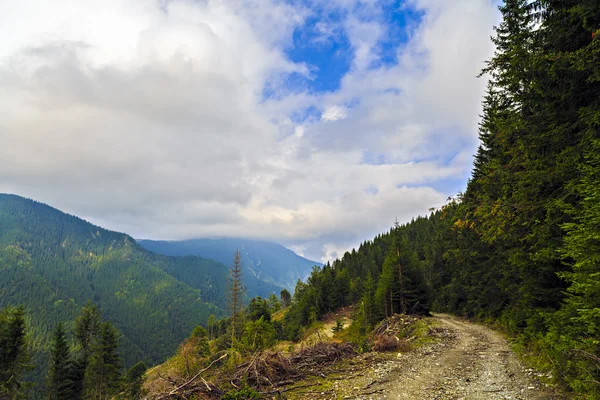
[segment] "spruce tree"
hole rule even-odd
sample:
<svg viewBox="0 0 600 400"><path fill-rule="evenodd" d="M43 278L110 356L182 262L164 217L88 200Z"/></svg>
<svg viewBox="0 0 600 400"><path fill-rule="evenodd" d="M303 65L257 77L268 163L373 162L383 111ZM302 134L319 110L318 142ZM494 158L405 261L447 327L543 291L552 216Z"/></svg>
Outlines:
<svg viewBox="0 0 600 400"><path fill-rule="evenodd" d="M8 306L0 311L0 399L16 399L25 398L25 392L26 386L21 379L23 373L33 368L29 363L30 357L26 335L25 313L23 306L17 307Z"/></svg>
<svg viewBox="0 0 600 400"><path fill-rule="evenodd" d="M241 255L237 248L234 254L233 266L230 271L229 298L229 303L228 305L231 317L231 345L234 346L238 338L241 337L243 328L242 313L243 309L242 305L244 290L242 279Z"/></svg>
<svg viewBox="0 0 600 400"><path fill-rule="evenodd" d="M96 306L91 304L88 300L87 305L83 308L80 314L75 321L73 335L75 339L76 349L75 357L70 367L70 375L73 382L73 398L78 399L83 398L85 391L84 382L87 370L94 345L98 338L100 332L101 316Z"/></svg>
<svg viewBox="0 0 600 400"><path fill-rule="evenodd" d="M375 296L379 308L384 310L384 313L386 317L392 316L397 310L394 306L394 298L397 291L398 282L396 278L396 262L395 251L390 251L384 262L377 289Z"/></svg>
<svg viewBox="0 0 600 400"><path fill-rule="evenodd" d="M50 353L51 357L47 380L48 396L48 400L71 400L73 397L73 383L69 374L70 362L70 350L66 335L66 331L63 324L61 322L54 330L51 344Z"/></svg>
<svg viewBox="0 0 600 400"><path fill-rule="evenodd" d="M363 295L361 300L362 312L363 324L363 328L367 331L372 327L376 320L377 313L375 305L375 292L376 290L375 283L369 270L367 276L364 283L363 290Z"/></svg>
<svg viewBox="0 0 600 400"><path fill-rule="evenodd" d="M91 304L92 303L88 301L87 305L82 310L80 314L75 320L74 335L77 344L81 350L84 363L87 363L92 349L92 346L100 331L101 317L100 313L96 306Z"/></svg>
<svg viewBox="0 0 600 400"><path fill-rule="evenodd" d="M564 226L568 233L566 237L564 254L572 263L572 271L565 271L560 275L571 284L565 304L553 319L554 323L547 338L548 346L561 354L558 365L571 387L579 392L586 392L600 397L600 359L600 296L600 233L598 229L600 225L600 139L595 139L586 155L586 162L580 169L582 176L580 182L573 188L583 197L579 208L573 209L574 221Z"/></svg>
<svg viewBox="0 0 600 400"><path fill-rule="evenodd" d="M118 353L118 332L110 322L101 322L99 328L99 338L91 343L89 362L85 374L84 390L86 399L100 400L107 399L119 389L119 384L121 364L120 357Z"/></svg>
<svg viewBox="0 0 600 400"><path fill-rule="evenodd" d="M140 399L142 395L142 387L145 374L147 370L147 366L144 362L140 361L131 367L127 372L124 379L125 383L125 394L129 397L127 398L133 400L136 399Z"/></svg>
<svg viewBox="0 0 600 400"><path fill-rule="evenodd" d="M280 298L282 306L283 307L285 308L290 306L291 304L291 299L292 301L291 295L288 290L284 288L280 293Z"/></svg>

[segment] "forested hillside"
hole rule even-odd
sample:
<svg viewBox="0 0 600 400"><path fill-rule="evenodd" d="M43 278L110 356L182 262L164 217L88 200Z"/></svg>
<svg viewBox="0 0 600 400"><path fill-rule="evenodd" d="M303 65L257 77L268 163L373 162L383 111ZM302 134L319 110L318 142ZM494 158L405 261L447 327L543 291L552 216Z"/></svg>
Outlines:
<svg viewBox="0 0 600 400"><path fill-rule="evenodd" d="M121 341L125 364L130 365L141 360L151 363L156 363L172 353L178 344L197 325L206 323L210 315L223 316L224 295L228 270L224 265L197 257L175 258L154 254L138 246L132 238L124 234L108 231L45 205L13 195L0 195L0 308L10 304L24 306L39 374L45 373L45 361L52 331L60 322L71 323L79 311L90 300L100 308L103 314L123 335ZM188 285L177 278L181 271L192 271L203 278Z"/></svg>
<svg viewBox="0 0 600 400"><path fill-rule="evenodd" d="M259 240L231 238L208 238L206 239L195 239L183 241L162 241L140 240L139 244L151 251L170 256L183 256L192 255L212 259L229 265L231 261L231 256L235 250L239 249L242 259L245 285L249 291L257 284L257 280L271 283L291 290L299 279L306 279L315 265L322 266L320 263L303 258L292 251L278 244Z"/></svg>
<svg viewBox="0 0 600 400"><path fill-rule="evenodd" d="M493 39L498 49L482 73L490 78L480 129L481 145L476 155L474 169L466 190L430 216L420 218L364 243L356 250L314 272L306 283L297 286L293 305L286 318L285 330L289 338L297 337L302 328L327 312L344 305L359 304L358 327L364 333L383 317L393 312L420 312L432 309L500 323L525 348L543 368L553 369L555 379L586 398L600 398L600 175L600 3L596 1L543 1L507 0L501 8L503 19Z"/></svg>

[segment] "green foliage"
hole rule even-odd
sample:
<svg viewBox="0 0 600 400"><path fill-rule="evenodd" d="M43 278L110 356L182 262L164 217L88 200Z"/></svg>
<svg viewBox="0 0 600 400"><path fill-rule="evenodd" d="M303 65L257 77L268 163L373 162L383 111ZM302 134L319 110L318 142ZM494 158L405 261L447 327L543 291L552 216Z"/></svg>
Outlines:
<svg viewBox="0 0 600 400"><path fill-rule="evenodd" d="M564 307L553 317L552 326L545 342L557 356L562 374L569 378L569 383L575 391L591 393L600 399L600 334L600 233L598 229L600 222L600 140L593 140L586 155L586 163L580 167L581 179L573 187L582 199L579 208L570 210L574 217L574 221L563 225L567 232L564 254L571 262L572 270L563 272L561 276L570 283Z"/></svg>
<svg viewBox="0 0 600 400"><path fill-rule="evenodd" d="M342 258L320 268L315 268L306 283L298 281L291 307L285 318L284 335L291 340L297 340L301 335L302 330L326 314L348 305L358 304L362 310L360 315L362 330L366 331L387 314L404 310L410 313L425 313L429 308L431 298L430 293L437 275L432 272L439 269L442 263L441 226L448 226L447 222L440 222L440 211L428 217L421 217L406 225L393 227L389 233L377 236L373 241L366 241L356 250L346 253Z"/></svg>
<svg viewBox="0 0 600 400"><path fill-rule="evenodd" d="M74 336L76 342L82 352L82 357L84 361L84 364L87 364L92 351L92 346L98 334L101 321L101 316L96 306L93 305L89 302L82 310L79 316L75 319Z"/></svg>
<svg viewBox="0 0 600 400"><path fill-rule="evenodd" d="M257 320L253 321L249 321L245 324L244 335L242 340L247 349L252 352L268 348L275 344L276 332L274 327L270 320L266 320L263 315Z"/></svg>
<svg viewBox="0 0 600 400"><path fill-rule="evenodd" d="M24 308L7 306L0 311L0 398L9 400L25 398L26 385L22 382L22 374L31 368L29 351L27 337Z"/></svg>
<svg viewBox="0 0 600 400"><path fill-rule="evenodd" d="M292 301L291 295L287 289L283 289L280 293L280 297L281 303L283 308L286 308L290 306L291 304L291 299Z"/></svg>
<svg viewBox="0 0 600 400"><path fill-rule="evenodd" d="M53 332L59 323L70 324L90 299L123 335L120 341L120 349L124 357L124 365L129 366L140 360L154 364L173 354L177 346L194 327L207 322L209 315L224 316L224 302L216 306L205 302L214 298L214 290L225 292L227 269L219 263L209 262L193 257L173 258L151 253L138 246L134 239L126 235L105 230L40 203L10 195L0 195L0 304L0 308L12 304L23 304L30 320L29 332L33 362L39 367L27 375L28 379L36 380L40 387L37 392L44 391L42 383L48 369L50 344ZM185 283L175 276L180 269L206 278L205 286Z"/></svg>
<svg viewBox="0 0 600 400"><path fill-rule="evenodd" d="M246 315L247 319L251 321L255 321L262 318L266 321L271 321L271 306L267 300L260 297L255 297L257 298L252 299L246 309Z"/></svg>
<svg viewBox="0 0 600 400"><path fill-rule="evenodd" d="M120 357L117 351L118 343L118 333L111 323L107 322L103 322L99 324L96 341L95 339L90 346L91 350L87 367L85 372L84 389L86 399L105 399L116 393L120 385L120 376L121 362Z"/></svg>
<svg viewBox="0 0 600 400"><path fill-rule="evenodd" d="M48 396L48 400L69 400L73 399L73 382L70 375L70 364L71 354L66 334L66 331L63 324L61 322L55 329L53 335L50 350L50 360L47 380Z"/></svg>
<svg viewBox="0 0 600 400"><path fill-rule="evenodd" d="M132 400L141 398L142 394L142 386L144 377L147 370L147 366L144 362L140 361L131 367L127 372L124 378L124 393L128 399Z"/></svg>
<svg viewBox="0 0 600 400"><path fill-rule="evenodd" d="M243 388L241 389L233 389L225 393L221 398L223 400L244 400L257 399L261 399L260 394L256 390L249 388Z"/></svg>
<svg viewBox="0 0 600 400"><path fill-rule="evenodd" d="M465 192L428 217L421 217L404 226L396 226L330 264L314 270L306 283L298 282L291 308L286 316L284 330L288 338L296 340L312 321L341 306L357 304L357 316L346 334L360 337L384 316L396 312L425 312L429 307L474 318L497 321L526 348L534 349L554 370L554 375L569 386L576 396L587 399L600 399L600 86L600 41L589 36L600 27L600 2L551 0L544 1L506 0L500 7L503 17L493 40L497 50L482 72L490 77L480 128L481 144L475 157L474 170Z"/></svg>
<svg viewBox="0 0 600 400"><path fill-rule="evenodd" d="M282 306L282 304L274 293L271 293L268 300L269 307L269 311L272 315L273 314L281 310Z"/></svg>
<svg viewBox="0 0 600 400"><path fill-rule="evenodd" d="M339 318L337 319L336 320L336 325L332 328L332 332L335 333L341 332L344 328L345 324L344 320L340 318Z"/></svg>

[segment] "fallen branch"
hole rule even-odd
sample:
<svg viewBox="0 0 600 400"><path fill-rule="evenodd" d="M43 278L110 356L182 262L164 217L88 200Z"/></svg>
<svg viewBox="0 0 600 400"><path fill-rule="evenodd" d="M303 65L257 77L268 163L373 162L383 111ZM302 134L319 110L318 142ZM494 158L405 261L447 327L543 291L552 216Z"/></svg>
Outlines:
<svg viewBox="0 0 600 400"><path fill-rule="evenodd" d="M314 384L310 384L300 385L284 389L270 391L268 392L261 392L262 395L266 395L283 393L288 392L295 390L304 388L313 387L319 385L318 383L312 383Z"/></svg>
<svg viewBox="0 0 600 400"><path fill-rule="evenodd" d="M202 377L200 377L200 378L206 387L209 392L213 391L212 390L212 389L206 380Z"/></svg>
<svg viewBox="0 0 600 400"><path fill-rule="evenodd" d="M178 392L180 392L191 384L203 373L210 369L215 364L223 359L229 355L226 353L219 358L210 363L207 367L201 370L191 378L191 379L170 391L168 394L159 397L159 399L165 399L171 396L178 395L182 395ZM210 387L206 381L202 379L207 388L211 391Z"/></svg>
<svg viewBox="0 0 600 400"><path fill-rule="evenodd" d="M600 357L597 356L593 354L580 349L573 349L572 352L575 353L579 354L585 358L589 359L597 363L600 363Z"/></svg>
<svg viewBox="0 0 600 400"><path fill-rule="evenodd" d="M362 396L369 395L377 393L384 391L384 389L378 389L374 390L366 392L362 392L358 395Z"/></svg>
<svg viewBox="0 0 600 400"><path fill-rule="evenodd" d="M364 390L368 389L374 385L379 384L383 384L389 382L389 380L385 379L380 381L375 380L370 383L363 388L363 390Z"/></svg>
<svg viewBox="0 0 600 400"><path fill-rule="evenodd" d="M158 377L163 380L168 382L174 386L177 386L178 383L170 377L168 375L167 378L163 377L160 373L159 371L158 373Z"/></svg>

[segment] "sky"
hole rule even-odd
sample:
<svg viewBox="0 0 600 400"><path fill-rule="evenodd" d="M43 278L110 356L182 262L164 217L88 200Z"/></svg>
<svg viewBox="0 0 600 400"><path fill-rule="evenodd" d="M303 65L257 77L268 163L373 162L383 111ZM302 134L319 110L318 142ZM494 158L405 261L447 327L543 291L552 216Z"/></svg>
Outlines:
<svg viewBox="0 0 600 400"><path fill-rule="evenodd" d="M30 197L104 227L140 238L176 240L200 237L250 237L276 241L315 261L329 261L391 227L395 220L406 222L444 204L448 197L464 190L478 143L478 122L486 80L477 76L494 49L490 37L500 18L496 0L131 0L22 0L0 2L0 192Z"/></svg>

